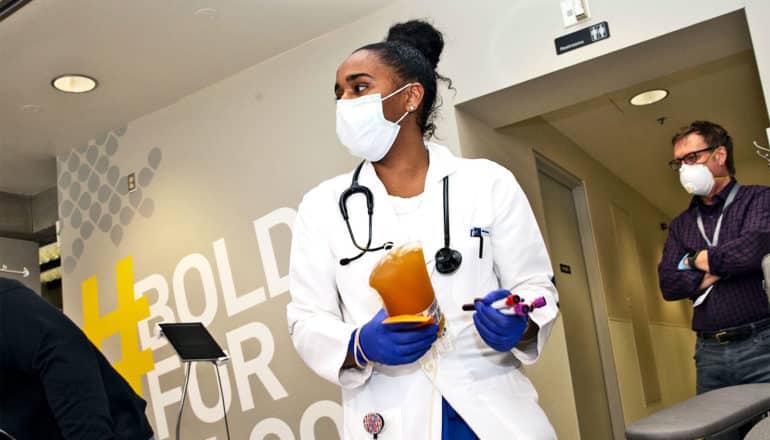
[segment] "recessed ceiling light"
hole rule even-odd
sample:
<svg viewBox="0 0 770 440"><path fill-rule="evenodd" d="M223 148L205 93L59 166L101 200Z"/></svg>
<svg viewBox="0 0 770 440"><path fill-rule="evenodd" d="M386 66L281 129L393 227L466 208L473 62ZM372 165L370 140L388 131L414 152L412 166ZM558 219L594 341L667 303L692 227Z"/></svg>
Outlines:
<svg viewBox="0 0 770 440"><path fill-rule="evenodd" d="M26 113L39 113L43 111L43 109L40 105L32 104L26 104L28 105L23 105L21 108L22 111Z"/></svg>
<svg viewBox="0 0 770 440"><path fill-rule="evenodd" d="M97 86L96 80L88 76L77 74L67 74L55 78L52 82L52 86L58 90L69 93L85 93L94 90Z"/></svg>
<svg viewBox="0 0 770 440"><path fill-rule="evenodd" d="M649 105L660 101L664 99L668 96L669 92L664 89L655 89L653 90L648 90L637 94L630 99L630 103L635 106L640 106Z"/></svg>
<svg viewBox="0 0 770 440"><path fill-rule="evenodd" d="M207 18L211 20L213 20L217 19L219 15L219 11L217 9L211 8L202 8L195 11L194 15Z"/></svg>

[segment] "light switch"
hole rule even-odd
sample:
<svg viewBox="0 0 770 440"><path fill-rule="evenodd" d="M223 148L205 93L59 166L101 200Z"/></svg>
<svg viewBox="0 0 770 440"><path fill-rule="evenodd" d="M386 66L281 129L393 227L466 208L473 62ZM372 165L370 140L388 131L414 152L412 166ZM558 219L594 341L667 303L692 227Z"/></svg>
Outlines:
<svg viewBox="0 0 770 440"><path fill-rule="evenodd" d="M134 192L136 189L136 182L135 173L132 173L127 176L127 180L128 190L130 192Z"/></svg>
<svg viewBox="0 0 770 440"><path fill-rule="evenodd" d="M582 19L587 18L587 14L585 6L584 8L583 0L573 0L573 7L575 15L575 16L578 20Z"/></svg>
<svg viewBox="0 0 770 440"><path fill-rule="evenodd" d="M574 25L581 21L588 19L589 17L587 0L562 0L561 3L562 16L565 27L569 27Z"/></svg>
<svg viewBox="0 0 770 440"><path fill-rule="evenodd" d="M565 0L561 2L562 19L563 17L564 26L567 27L577 24L577 19L575 15L574 4L573 0Z"/></svg>

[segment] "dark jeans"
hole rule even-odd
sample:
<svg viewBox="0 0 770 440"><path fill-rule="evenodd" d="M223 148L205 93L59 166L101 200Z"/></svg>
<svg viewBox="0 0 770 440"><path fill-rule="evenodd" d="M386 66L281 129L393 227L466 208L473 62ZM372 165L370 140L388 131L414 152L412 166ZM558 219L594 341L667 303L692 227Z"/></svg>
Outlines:
<svg viewBox="0 0 770 440"><path fill-rule="evenodd" d="M738 341L721 344L719 342L698 337L695 349L695 360L697 379L697 393L701 394L714 389L735 385L755 383L770 383L770 327L758 332L751 337ZM737 430L710 438L716 440L741 440L754 423L752 423Z"/></svg>

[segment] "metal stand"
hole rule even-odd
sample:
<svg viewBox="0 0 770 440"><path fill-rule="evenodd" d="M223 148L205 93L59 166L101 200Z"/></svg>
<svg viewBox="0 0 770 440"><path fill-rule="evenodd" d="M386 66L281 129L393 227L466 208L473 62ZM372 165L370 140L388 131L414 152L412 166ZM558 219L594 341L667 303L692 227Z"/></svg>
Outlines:
<svg viewBox="0 0 770 440"><path fill-rule="evenodd" d="M176 427L176 440L180 440L181 424L182 416L187 393L187 389L189 381L192 361L185 361L186 367L185 379L182 394ZM218 366L225 363L230 358L225 358L211 362L216 372L218 385L220 392L222 406L227 435L227 439L230 440L230 435L229 426L227 418L226 406L220 374Z"/></svg>

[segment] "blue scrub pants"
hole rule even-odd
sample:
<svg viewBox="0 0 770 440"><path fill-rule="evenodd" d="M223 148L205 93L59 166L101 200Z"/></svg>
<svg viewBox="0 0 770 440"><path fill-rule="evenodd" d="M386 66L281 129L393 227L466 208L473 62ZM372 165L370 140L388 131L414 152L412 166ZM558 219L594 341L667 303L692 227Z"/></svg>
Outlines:
<svg viewBox="0 0 770 440"><path fill-rule="evenodd" d="M451 406L446 400L442 398L442 440L478 440L478 438L475 434L462 418Z"/></svg>

